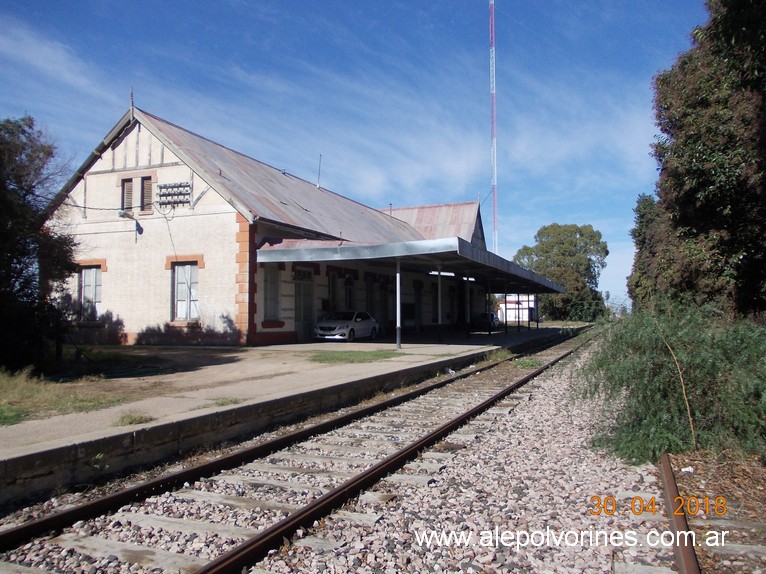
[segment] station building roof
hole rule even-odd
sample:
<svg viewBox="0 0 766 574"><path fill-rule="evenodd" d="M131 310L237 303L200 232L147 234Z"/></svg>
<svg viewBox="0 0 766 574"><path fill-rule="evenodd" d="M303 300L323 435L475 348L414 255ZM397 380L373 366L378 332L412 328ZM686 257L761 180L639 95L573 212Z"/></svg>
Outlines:
<svg viewBox="0 0 766 574"><path fill-rule="evenodd" d="M53 209L61 202L88 170L115 141L137 124L148 130L165 146L194 171L249 222L264 224L270 231L271 245L265 244L258 252L258 262L364 260L371 264L389 268L399 263L403 269L448 273L482 282L493 292L510 292L551 293L564 291L562 287L487 250L478 202L375 209L238 152L132 106L64 187L52 204Z"/></svg>

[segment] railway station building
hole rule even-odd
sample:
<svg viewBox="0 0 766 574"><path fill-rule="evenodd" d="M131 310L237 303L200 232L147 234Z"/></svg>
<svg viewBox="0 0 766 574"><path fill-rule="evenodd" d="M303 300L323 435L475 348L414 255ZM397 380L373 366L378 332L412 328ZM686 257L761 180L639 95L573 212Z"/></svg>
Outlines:
<svg viewBox="0 0 766 574"><path fill-rule="evenodd" d="M485 311L488 293L561 293L563 288L487 250L478 202L381 209L369 207L216 143L132 106L64 186L51 205L49 224L76 238L79 272L64 285L62 300L77 318L76 336L85 341L157 344L172 343L258 345L311 341L314 323L333 310L364 310L376 317L382 335L465 327L473 315Z"/></svg>

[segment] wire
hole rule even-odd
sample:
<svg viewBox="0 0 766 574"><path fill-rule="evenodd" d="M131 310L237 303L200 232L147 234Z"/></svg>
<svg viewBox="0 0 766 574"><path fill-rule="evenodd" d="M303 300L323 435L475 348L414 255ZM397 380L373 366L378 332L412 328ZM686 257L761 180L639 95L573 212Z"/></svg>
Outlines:
<svg viewBox="0 0 766 574"><path fill-rule="evenodd" d="M61 205L72 207L83 210L82 209L94 211L110 211L115 212L126 211L122 208L104 208L94 207L79 205L75 203L70 203L65 201L60 204ZM157 208L158 211L161 212L161 207L165 206L155 201L146 204ZM172 204L169 208L173 209Z"/></svg>

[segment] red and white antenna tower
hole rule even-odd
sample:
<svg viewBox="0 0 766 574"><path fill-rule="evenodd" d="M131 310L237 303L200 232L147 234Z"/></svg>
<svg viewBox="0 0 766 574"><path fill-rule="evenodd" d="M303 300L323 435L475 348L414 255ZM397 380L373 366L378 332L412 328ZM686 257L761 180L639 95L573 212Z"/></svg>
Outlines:
<svg viewBox="0 0 766 574"><path fill-rule="evenodd" d="M491 118L491 180L493 239L493 251L497 254L499 249L498 244L497 217L497 175L496 120L496 100L495 77L495 36L494 13L494 0L489 0L489 23L490 45L490 96Z"/></svg>

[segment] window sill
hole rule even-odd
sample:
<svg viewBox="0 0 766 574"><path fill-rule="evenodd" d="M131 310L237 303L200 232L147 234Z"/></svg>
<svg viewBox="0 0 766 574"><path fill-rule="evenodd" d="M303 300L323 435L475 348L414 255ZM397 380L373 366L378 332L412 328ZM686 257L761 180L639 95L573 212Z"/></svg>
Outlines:
<svg viewBox="0 0 766 574"><path fill-rule="evenodd" d="M199 320L174 320L169 323L171 327L188 328L201 328L201 324Z"/></svg>
<svg viewBox="0 0 766 574"><path fill-rule="evenodd" d="M261 327L265 329L276 328L281 328L285 326L285 323L282 321L269 320L265 320L261 323Z"/></svg>

